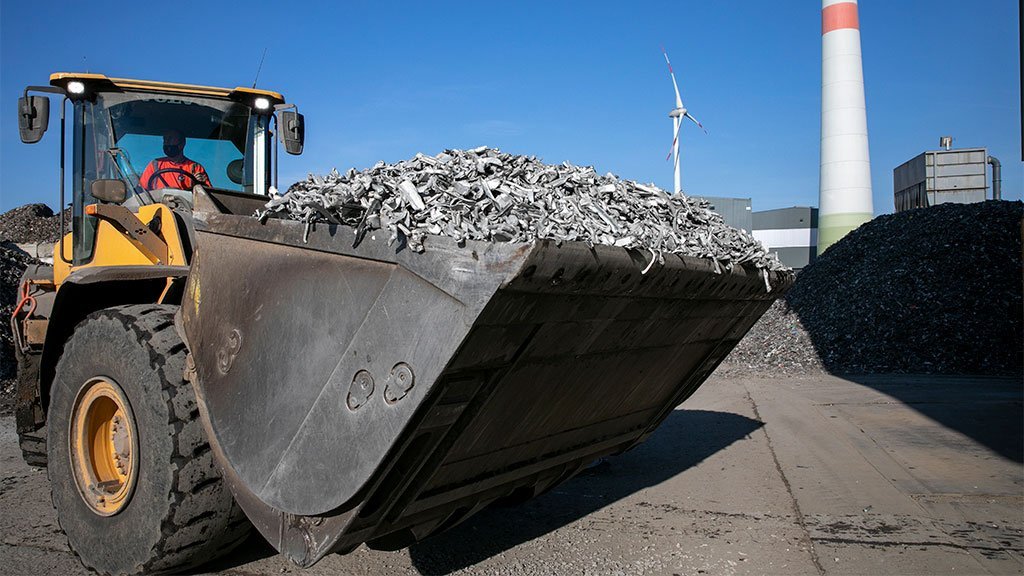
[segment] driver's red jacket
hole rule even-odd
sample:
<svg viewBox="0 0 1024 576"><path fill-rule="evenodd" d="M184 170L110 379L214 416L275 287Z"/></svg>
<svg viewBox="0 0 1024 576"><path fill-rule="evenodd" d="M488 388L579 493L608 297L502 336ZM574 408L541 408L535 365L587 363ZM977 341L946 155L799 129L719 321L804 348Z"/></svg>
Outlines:
<svg viewBox="0 0 1024 576"><path fill-rule="evenodd" d="M190 190L197 184L210 188L210 180L204 168L198 163L185 157L181 162L176 162L167 157L163 157L152 161L147 165L140 178L140 185L147 190L166 188L185 190ZM158 170L173 169L177 171L161 173L154 178L152 177ZM194 181L179 171L194 175Z"/></svg>

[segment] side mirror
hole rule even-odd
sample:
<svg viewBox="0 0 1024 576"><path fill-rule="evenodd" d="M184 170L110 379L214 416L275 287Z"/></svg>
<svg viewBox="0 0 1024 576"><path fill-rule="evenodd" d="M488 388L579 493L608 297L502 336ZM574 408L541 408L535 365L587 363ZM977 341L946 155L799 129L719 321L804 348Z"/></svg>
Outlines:
<svg viewBox="0 0 1024 576"><path fill-rule="evenodd" d="M287 152L293 155L299 155L302 153L304 144L304 118L302 114L292 110L280 112L279 125L279 131Z"/></svg>
<svg viewBox="0 0 1024 576"><path fill-rule="evenodd" d="M49 99L44 96L26 96L18 99L18 124L20 137L23 143L31 144L40 141L48 126L49 110Z"/></svg>
<svg viewBox="0 0 1024 576"><path fill-rule="evenodd" d="M97 179L92 182L91 189L91 194L93 198L102 202L116 204L121 204L127 199L127 187L123 181L115 179Z"/></svg>

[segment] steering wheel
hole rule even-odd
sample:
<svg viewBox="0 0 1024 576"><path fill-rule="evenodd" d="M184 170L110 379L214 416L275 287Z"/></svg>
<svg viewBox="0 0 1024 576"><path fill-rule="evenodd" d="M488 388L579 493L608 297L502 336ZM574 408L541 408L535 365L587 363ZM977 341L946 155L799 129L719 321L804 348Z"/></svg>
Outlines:
<svg viewBox="0 0 1024 576"><path fill-rule="evenodd" d="M166 173L179 173L186 176L191 180L191 184L187 189L191 190L200 184L196 176L189 172L178 168L165 168L154 171L146 183L146 187L148 190L152 190L156 178Z"/></svg>

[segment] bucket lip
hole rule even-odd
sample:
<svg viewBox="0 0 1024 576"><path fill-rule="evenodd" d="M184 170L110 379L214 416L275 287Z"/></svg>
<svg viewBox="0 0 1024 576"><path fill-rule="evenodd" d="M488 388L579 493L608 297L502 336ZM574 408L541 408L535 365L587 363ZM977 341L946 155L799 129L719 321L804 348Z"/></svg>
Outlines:
<svg viewBox="0 0 1024 576"><path fill-rule="evenodd" d="M204 212L196 212L196 231L245 238L392 263L410 263L412 259L432 253L450 254L459 252L490 261L483 265L490 270L499 267L514 274L508 277L509 282L530 265L524 261L520 268L512 262L526 255L532 261L546 252L562 251L591 252L598 260L632 261L638 272L643 272L654 256L650 250L602 245L593 245L580 241L560 241L552 239L537 239L526 242L495 242L479 240L458 240L446 236L427 234L423 239L424 252L418 253L405 246L388 245L389 232L381 229L369 231L358 245L354 245L357 228L344 224L316 223L309 226L299 221L280 218L270 218L264 221L249 216ZM683 268L716 276L742 276L764 282L766 273L772 294L778 295L793 284L795 277L793 270L766 270L749 263L733 266L728 270L720 265L717 270L713 259L663 252L664 264L654 262L647 274L663 268Z"/></svg>
<svg viewBox="0 0 1024 576"><path fill-rule="evenodd" d="M362 241L355 245L357 229L347 224L313 223L308 228L304 222L280 218L270 218L262 222L254 217L219 213L196 213L195 224L196 231L253 239L345 255L350 255L388 262L398 262L405 253L417 256L434 251L496 251L515 252L534 246L536 242L493 242L474 240L459 241L453 238L437 235L426 235L424 241L425 252L417 253L407 246L400 246L396 243L388 245L389 231L379 229L368 231Z"/></svg>
<svg viewBox="0 0 1024 576"><path fill-rule="evenodd" d="M651 263L650 251L600 245L592 247L584 243L558 243L543 239L532 252L518 274L505 283L504 288L519 291L553 293L564 292L577 295L675 298L688 299L708 297L707 288L713 288L713 297L725 299L773 300L783 295L796 279L791 271L765 271L749 263L726 269L709 259L668 253L662 255L664 261Z"/></svg>

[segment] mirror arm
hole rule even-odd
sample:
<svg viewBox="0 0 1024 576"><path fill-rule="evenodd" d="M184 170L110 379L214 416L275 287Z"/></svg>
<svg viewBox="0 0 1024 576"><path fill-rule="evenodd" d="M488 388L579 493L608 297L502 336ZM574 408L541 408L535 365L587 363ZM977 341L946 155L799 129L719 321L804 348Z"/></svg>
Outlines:
<svg viewBox="0 0 1024 576"><path fill-rule="evenodd" d="M61 101L61 120L60 124L61 128L60 151L59 174L59 204L60 224L59 257L65 264L73 265L73 260L68 260L65 256L65 216L65 160L66 130L65 125L66 121L65 116L67 97L65 96Z"/></svg>
<svg viewBox="0 0 1024 576"><path fill-rule="evenodd" d="M66 92L63 88L55 86L27 86L24 90L23 96L27 98L30 91L57 94L66 96Z"/></svg>
<svg viewBox="0 0 1024 576"><path fill-rule="evenodd" d="M279 174L279 168L278 164L279 160L279 145L278 138L274 138L273 163L273 171L274 189L280 194L279 182L278 178ZM276 113L272 115L274 124L275 131L280 134L281 128L278 116L277 117Z"/></svg>

